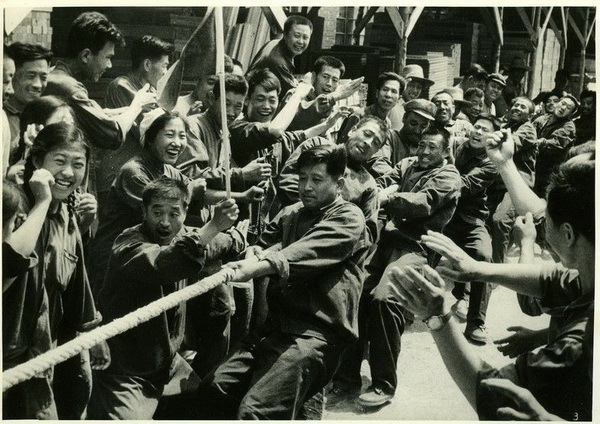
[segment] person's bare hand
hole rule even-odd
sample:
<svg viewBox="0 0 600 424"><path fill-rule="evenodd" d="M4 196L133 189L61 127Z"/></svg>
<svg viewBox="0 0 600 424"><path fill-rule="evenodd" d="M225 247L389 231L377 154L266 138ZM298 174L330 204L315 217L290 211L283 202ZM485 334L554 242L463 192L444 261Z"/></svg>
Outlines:
<svg viewBox="0 0 600 424"><path fill-rule="evenodd" d="M253 160L244 167L242 169L242 176L245 181L254 182L259 182L266 179L270 177L272 171L270 163L266 162L264 156Z"/></svg>
<svg viewBox="0 0 600 424"><path fill-rule="evenodd" d="M259 202L263 200L265 191L261 188L256 186L253 186L243 192L243 197L246 203L252 203Z"/></svg>
<svg viewBox="0 0 600 424"><path fill-rule="evenodd" d="M392 267L389 273L389 278L395 284L401 305L415 315L424 318L443 314L445 303L446 284L439 274L432 268L425 264L422 268L422 273L409 266L401 267Z"/></svg>
<svg viewBox="0 0 600 424"><path fill-rule="evenodd" d="M528 211L525 216L521 216L517 217L513 226L512 232L515 243L520 246L524 241L535 242L536 236L537 234L532 214Z"/></svg>
<svg viewBox="0 0 600 424"><path fill-rule="evenodd" d="M335 101L339 100L344 99L349 97L359 90L364 80L364 77L360 77L350 81L344 84L340 84L337 89L333 94Z"/></svg>
<svg viewBox="0 0 600 424"><path fill-rule="evenodd" d="M303 76L298 83L295 90L294 94L299 97L303 99L310 94L313 89L312 82L312 74L313 73L309 72Z"/></svg>
<svg viewBox="0 0 600 424"><path fill-rule="evenodd" d="M504 164L512 159L515 151L515 143L510 129L503 129L488 135L486 142L486 152L488 157L495 166L497 167Z"/></svg>
<svg viewBox="0 0 600 424"><path fill-rule="evenodd" d="M472 258L458 246L448 237L438 232L428 231L427 234L421 237L426 246L438 253L447 259L444 266L440 264L437 268L438 272L444 277L454 281L467 282L472 281L478 268L478 262Z"/></svg>
<svg viewBox="0 0 600 424"><path fill-rule="evenodd" d="M25 144L26 148L30 148L32 146L35 139L39 133L44 127L44 125L40 124L35 124L33 123L28 125L23 135L23 140Z"/></svg>
<svg viewBox="0 0 600 424"><path fill-rule="evenodd" d="M516 408L506 407L498 408L497 413L499 419L504 420L535 421L562 421L562 419L546 411L529 390L522 387L518 386L508 379L496 378L489 378L481 381L482 386L492 391L508 397L516 404Z"/></svg>
<svg viewBox="0 0 600 424"><path fill-rule="evenodd" d="M136 107L143 108L147 106L151 106L157 103L156 93L150 90L150 84L146 83L141 89L137 91L131 103L131 106Z"/></svg>
<svg viewBox="0 0 600 424"><path fill-rule="evenodd" d="M521 326L511 326L506 329L514 333L510 335L493 341L494 343L502 354L510 358L514 358L523 353L531 351L535 349L541 345L539 341L539 331L532 330Z"/></svg>
<svg viewBox="0 0 600 424"><path fill-rule="evenodd" d="M81 219L86 221L95 219L97 213L98 207L98 203L96 198L92 194L88 193L84 193L79 196L79 201L76 210Z"/></svg>
<svg viewBox="0 0 600 424"><path fill-rule="evenodd" d="M55 182L53 175L47 170L42 168L34 171L30 180L29 181L29 186L31 190L34 197L36 203L50 202L52 199L52 195L51 188Z"/></svg>
<svg viewBox="0 0 600 424"><path fill-rule="evenodd" d="M237 221L239 214L239 209L234 199L226 199L216 204L214 208L214 213L211 222L215 224L220 231L223 231L229 228Z"/></svg>
<svg viewBox="0 0 600 424"><path fill-rule="evenodd" d="M96 345L89 349L90 359L90 365L93 370L103 370L107 369L110 364L111 360L110 350L106 340Z"/></svg>

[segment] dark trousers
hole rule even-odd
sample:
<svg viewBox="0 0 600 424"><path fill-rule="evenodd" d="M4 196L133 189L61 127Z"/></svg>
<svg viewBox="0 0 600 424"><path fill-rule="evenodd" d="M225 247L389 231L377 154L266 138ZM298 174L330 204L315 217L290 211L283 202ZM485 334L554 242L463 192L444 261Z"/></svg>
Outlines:
<svg viewBox="0 0 600 424"><path fill-rule="evenodd" d="M511 243L511 230L518 215L507 192L493 215L490 229L492 241L493 256L492 256L494 263L503 263L505 259L508 249Z"/></svg>
<svg viewBox="0 0 600 424"><path fill-rule="evenodd" d="M211 370L218 365L226 358L230 345L231 303L231 294L228 285L220 285L205 293L187 302L186 314L186 347L198 351L191 365L198 376L202 378Z"/></svg>
<svg viewBox="0 0 600 424"><path fill-rule="evenodd" d="M368 342L369 361L373 385L381 388L391 394L395 393L397 385L397 363L401 349L401 337L405 329L407 317L406 312L399 303L396 285L387 277L389 269L395 266L418 265L426 263L426 259L419 254L386 247L378 247L366 266L367 276L359 306L359 340L345 352L339 371L334 378L334 384L343 386L350 389L360 388L361 383L360 368L363 357L364 349Z"/></svg>
<svg viewBox="0 0 600 424"><path fill-rule="evenodd" d="M212 372L203 380L198 392L197 419L268 419L289 420L297 417L305 401L320 391L331 379L338 366L343 351L347 345L328 342L315 337L301 336L284 333L279 330L263 327L260 331L249 334L225 362Z"/></svg>
<svg viewBox="0 0 600 424"><path fill-rule="evenodd" d="M449 237L470 256L479 261L491 262L492 248L491 239L489 234L483 223L479 224L473 224L462 221L451 221L443 232ZM475 326L484 325L486 316L487 309L492 290L488 283L480 282L471 282L470 285L469 307L467 317L467 323L471 326ZM458 299L466 299L466 288L464 283L457 283L451 293Z"/></svg>
<svg viewBox="0 0 600 424"><path fill-rule="evenodd" d="M2 418L8 420L19 419L58 420L58 415L52 389L52 385L49 377L39 378L34 377L11 388L2 394Z"/></svg>

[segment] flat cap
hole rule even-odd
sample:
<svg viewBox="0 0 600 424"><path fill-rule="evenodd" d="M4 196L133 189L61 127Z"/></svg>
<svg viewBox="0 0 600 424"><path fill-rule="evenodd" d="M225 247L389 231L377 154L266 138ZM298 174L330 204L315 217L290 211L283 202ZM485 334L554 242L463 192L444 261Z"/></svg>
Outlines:
<svg viewBox="0 0 600 424"><path fill-rule="evenodd" d="M405 113L406 112L412 111L432 121L436 120L435 119L435 114L437 109L435 105L431 101L424 99L414 99L404 104Z"/></svg>

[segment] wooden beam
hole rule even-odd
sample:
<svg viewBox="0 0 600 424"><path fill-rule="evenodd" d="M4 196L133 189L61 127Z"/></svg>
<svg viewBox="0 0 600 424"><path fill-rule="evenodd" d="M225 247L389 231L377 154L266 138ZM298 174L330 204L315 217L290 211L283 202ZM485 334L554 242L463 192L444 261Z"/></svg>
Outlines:
<svg viewBox="0 0 600 424"><path fill-rule="evenodd" d="M596 15L594 15L594 17L590 27L588 33L586 37L586 46L588 45L590 37L594 30L594 26L596 21Z"/></svg>
<svg viewBox="0 0 600 424"><path fill-rule="evenodd" d="M285 13L281 7L260 7L271 29L271 31L277 34L282 34L285 21L287 17Z"/></svg>
<svg viewBox="0 0 600 424"><path fill-rule="evenodd" d="M418 19L422 13L424 9L424 7L420 6L416 6L413 10L411 14L405 30L405 37L409 37Z"/></svg>
<svg viewBox="0 0 600 424"><path fill-rule="evenodd" d="M585 81L586 49L587 45L584 38L583 40L582 38L581 57L580 71L579 94L583 89ZM590 9L586 8L585 12L584 23L584 34L587 35L589 27L589 19Z"/></svg>
<svg viewBox="0 0 600 424"><path fill-rule="evenodd" d="M502 18L499 7L495 7L493 8L494 12L495 22L499 37L501 47L503 44L503 33Z"/></svg>
<svg viewBox="0 0 600 424"><path fill-rule="evenodd" d="M518 7L517 6L516 11L520 18L522 22L530 37L534 37L536 35L536 31L535 31L527 13L523 7Z"/></svg>
<svg viewBox="0 0 600 424"><path fill-rule="evenodd" d="M551 6L548 11L544 22L542 26L542 32L546 32L545 31L551 18L551 15L554 7L552 6Z"/></svg>
<svg viewBox="0 0 600 424"><path fill-rule="evenodd" d="M561 14L563 27L564 39L564 49L566 50L568 46L568 21L567 19L569 15L569 8L567 7L561 7Z"/></svg>
<svg viewBox="0 0 600 424"><path fill-rule="evenodd" d="M484 22L489 32L491 37L494 44L501 44L496 30L495 29L495 25L494 20L488 8L482 7L479 9L482 16Z"/></svg>
<svg viewBox="0 0 600 424"><path fill-rule="evenodd" d="M568 16L568 21L571 25L577 37L582 45L585 45L585 38L582 33L581 31L578 27L572 15ZM587 25L587 22L584 23Z"/></svg>
<svg viewBox="0 0 600 424"><path fill-rule="evenodd" d="M563 37L563 31L558 28L558 26L555 21L552 17L550 17L549 24L550 28L553 30L558 41L562 48L566 48L565 45L565 41Z"/></svg>
<svg viewBox="0 0 600 424"><path fill-rule="evenodd" d="M353 35L355 38L360 36L360 34L365 27L366 25L372 18L379 8L380 7L370 7L365 13L363 17L361 18L359 22L357 22L355 28L353 32Z"/></svg>
<svg viewBox="0 0 600 424"><path fill-rule="evenodd" d="M405 23L397 7L384 7L389 16L392 22L399 38L401 39L405 39L404 33Z"/></svg>
<svg viewBox="0 0 600 424"><path fill-rule="evenodd" d="M585 20L585 15L581 7L575 7L571 9L573 10L578 14L582 21Z"/></svg>

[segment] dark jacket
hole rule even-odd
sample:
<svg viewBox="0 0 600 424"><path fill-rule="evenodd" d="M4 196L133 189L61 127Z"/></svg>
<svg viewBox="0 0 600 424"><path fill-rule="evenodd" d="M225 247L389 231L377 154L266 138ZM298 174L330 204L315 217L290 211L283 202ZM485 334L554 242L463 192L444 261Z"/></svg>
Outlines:
<svg viewBox="0 0 600 424"><path fill-rule="evenodd" d="M422 251L417 243L422 235L426 234L428 230L441 232L445 226L450 220L456 208L461 188L461 180L459 172L454 165L447 163L435 168L427 169L421 169L416 166L417 158L411 157L403 160L388 174L376 180L381 187L387 187L393 184L399 184L399 190L389 197L389 201L384 208L391 220L386 224L381 236L381 244L390 245L396 248L417 251Z"/></svg>
<svg viewBox="0 0 600 424"><path fill-rule="evenodd" d="M466 142L458 147L456 154L455 165L459 172L461 177L461 194L453 217L448 226L458 225L464 227L463 223L484 225L489 213L486 203L487 198L486 191L495 179L497 175L495 167L487 157L485 149L478 150L472 149L468 142Z"/></svg>
<svg viewBox="0 0 600 424"><path fill-rule="evenodd" d="M219 257L232 250L240 251L243 247L237 246L233 237L229 236L229 243L203 245L196 228L184 228L169 246L161 246L153 242L144 224L139 224L124 231L115 241L109 261L105 279L99 294L99 306L106 321L112 321L184 287L189 281L193 282L199 275L206 261ZM183 303L128 331L108 340L111 352L111 364L108 372L143 377L161 384L168 382L171 362L183 339L185 324L185 303Z"/></svg>
<svg viewBox="0 0 600 424"><path fill-rule="evenodd" d="M289 334L317 337L330 342L352 342L358 338L358 305L364 277L363 266L367 251L365 221L362 213L357 206L338 197L332 204L316 211L307 209L300 202L283 209L267 227L260 238L259 245L267 249L265 258L277 269L277 279L270 283L268 294L269 309L282 331Z"/></svg>
<svg viewBox="0 0 600 424"><path fill-rule="evenodd" d="M561 119L555 120L553 116L545 115L538 118L533 122L537 132L539 151L535 169L535 177L534 190L540 197L545 197L545 192L550 176L555 168L564 161L569 148L573 146L576 135L576 131L574 123L569 119Z"/></svg>
<svg viewBox="0 0 600 424"><path fill-rule="evenodd" d="M379 206L377 188L374 178L368 172L362 165L349 160L344 176L345 180L341 195L343 199L357 205L363 213L366 221L369 243L372 244L377 241L377 222ZM317 136L304 141L292 154L284 166L279 177L278 194L282 204L286 206L293 204L299 201L298 189L298 178L297 160L302 152L316 146L327 145L333 145L331 141L325 138Z"/></svg>

